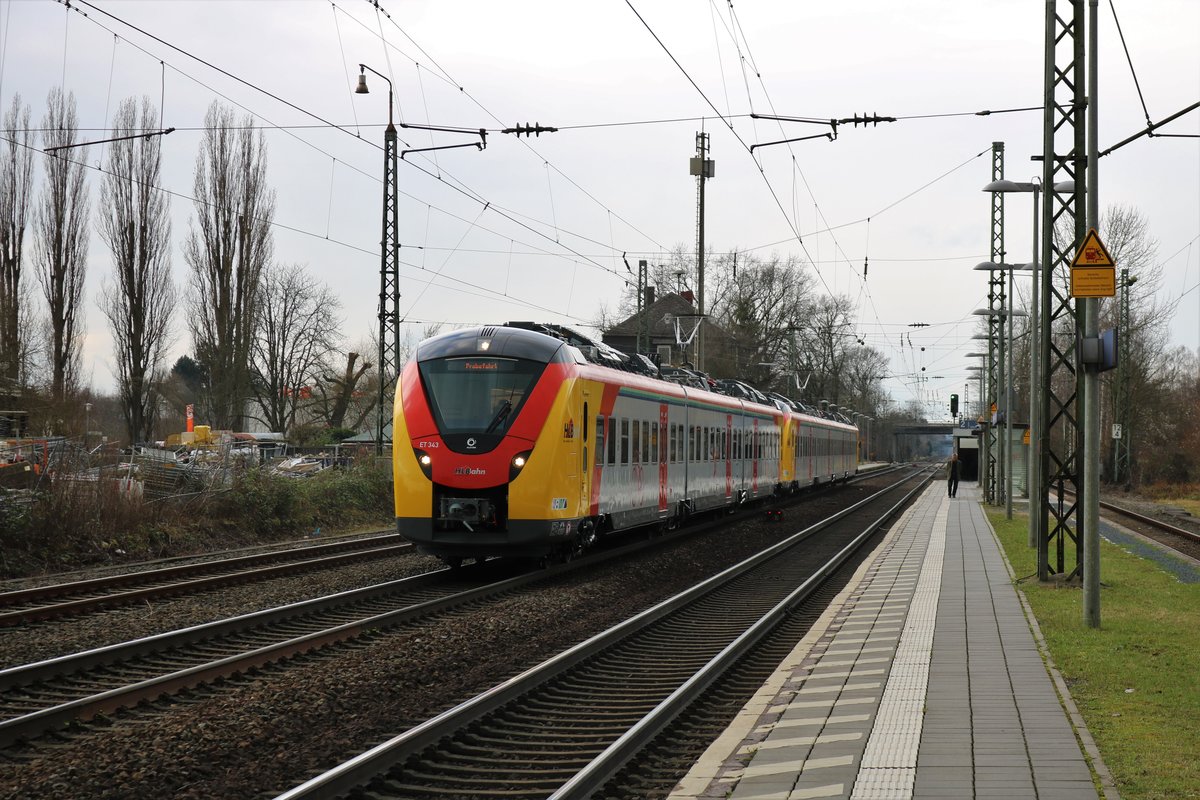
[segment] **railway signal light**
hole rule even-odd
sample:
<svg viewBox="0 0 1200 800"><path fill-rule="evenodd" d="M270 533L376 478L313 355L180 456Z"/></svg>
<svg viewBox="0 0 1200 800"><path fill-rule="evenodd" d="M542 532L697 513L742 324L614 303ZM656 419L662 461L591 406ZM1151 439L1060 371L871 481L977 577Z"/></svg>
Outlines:
<svg viewBox="0 0 1200 800"><path fill-rule="evenodd" d="M957 394L950 394L950 412L953 418L958 415L959 398Z"/></svg>

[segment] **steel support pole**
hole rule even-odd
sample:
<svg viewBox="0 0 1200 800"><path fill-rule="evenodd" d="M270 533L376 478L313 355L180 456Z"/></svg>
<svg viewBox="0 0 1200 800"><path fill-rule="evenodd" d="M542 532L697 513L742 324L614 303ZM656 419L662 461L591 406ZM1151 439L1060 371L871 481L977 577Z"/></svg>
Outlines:
<svg viewBox="0 0 1200 800"><path fill-rule="evenodd" d="M1085 398L1083 463L1082 467L1084 488L1082 535L1084 553L1083 574L1083 620L1088 627L1100 628L1099 475L1100 452L1099 421L1099 364L1082 364ZM1087 221L1090 228L1099 230L1098 178L1097 167L1098 145L1098 60L1097 56L1098 34L1098 0L1089 0L1088 72L1089 80L1088 96L1087 152L1088 162ZM1098 298L1083 298L1084 334L1086 338L1098 338Z"/></svg>
<svg viewBox="0 0 1200 800"><path fill-rule="evenodd" d="M1008 274L1008 306L1007 313L1008 363L1005 372L1005 443L1005 515L1008 520L1012 520L1013 484L1012 429L1013 395L1012 388L1015 376L1013 354L1013 322L1015 307L1013 289L1014 268L1010 265L1007 270Z"/></svg>
<svg viewBox="0 0 1200 800"><path fill-rule="evenodd" d="M1029 424L1030 442L1027 455L1029 507L1028 522L1028 547L1036 549L1038 545L1038 511L1045 498L1037 493L1043 492L1041 484L1041 394L1044 390L1040 370L1041 330L1039 308L1040 303L1039 280L1039 202L1041 191L1039 180L1034 178L1033 211L1032 278L1030 320L1030 395Z"/></svg>
<svg viewBox="0 0 1200 800"><path fill-rule="evenodd" d="M698 282L697 293L699 320L696 336L696 368L701 371L705 371L705 348L704 323L706 310L705 301L705 233L704 229L705 219L705 184L709 176L710 162L707 156L708 151L709 133L701 132L696 135L697 157L699 163L697 213L697 233L698 245L697 260Z"/></svg>

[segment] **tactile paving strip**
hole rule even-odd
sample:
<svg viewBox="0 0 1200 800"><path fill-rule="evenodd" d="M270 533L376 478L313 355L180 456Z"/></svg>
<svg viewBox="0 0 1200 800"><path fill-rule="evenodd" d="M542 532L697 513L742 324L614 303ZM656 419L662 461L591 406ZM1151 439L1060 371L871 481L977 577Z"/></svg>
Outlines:
<svg viewBox="0 0 1200 800"><path fill-rule="evenodd" d="M940 503L936 514L925 559L872 732L867 744L851 796L852 800L891 800L912 797L928 681L942 571L948 510L945 503Z"/></svg>

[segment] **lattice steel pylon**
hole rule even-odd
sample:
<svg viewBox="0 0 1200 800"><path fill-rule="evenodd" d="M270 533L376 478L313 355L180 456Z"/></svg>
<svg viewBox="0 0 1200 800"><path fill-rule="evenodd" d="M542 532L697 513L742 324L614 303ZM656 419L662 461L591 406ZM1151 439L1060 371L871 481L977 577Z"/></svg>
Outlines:
<svg viewBox="0 0 1200 800"><path fill-rule="evenodd" d="M391 418L391 407L389 401L389 388L394 386L398 373L400 359L398 257L398 133L391 119L391 109L389 101L389 124L385 132L383 206L380 277L378 373L379 377L376 446L376 454L382 456L385 422Z"/></svg>
<svg viewBox="0 0 1200 800"><path fill-rule="evenodd" d="M1083 410L1081 385L1082 371L1075 362L1081 319L1076 315L1065 278L1073 260L1075 246L1085 235L1086 173L1085 17L1083 0L1048 0L1046 7L1045 46L1043 154L1043 186L1046 197L1042 208L1041 283L1042 368L1041 373L1041 486L1031 491L1031 513L1037 513L1038 576L1043 581L1066 572L1066 545L1069 540L1075 547L1075 562L1067 578L1081 573L1083 555L1080 531L1069 524L1077 509L1084 507L1080 466ZM1061 219L1068 220L1071 241L1055 241L1055 229ZM1070 181L1074 190L1059 193L1056 187ZM1067 500L1066 488L1074 492L1073 499ZM1051 549L1056 556L1051 564Z"/></svg>
<svg viewBox="0 0 1200 800"><path fill-rule="evenodd" d="M1006 305L1004 271L992 269L988 271L989 278L988 353L986 372L986 407L984 412L987 416L984 441L984 465L987 501L992 504L1000 504L1004 501L1003 454L999 432L998 418L991 410L999 407L999 388L1004 385L1003 368L1005 361L1004 312ZM992 192L991 211L990 260L994 264L1004 263L1004 192ZM1004 142L994 142L992 146L992 181L1004 179Z"/></svg>

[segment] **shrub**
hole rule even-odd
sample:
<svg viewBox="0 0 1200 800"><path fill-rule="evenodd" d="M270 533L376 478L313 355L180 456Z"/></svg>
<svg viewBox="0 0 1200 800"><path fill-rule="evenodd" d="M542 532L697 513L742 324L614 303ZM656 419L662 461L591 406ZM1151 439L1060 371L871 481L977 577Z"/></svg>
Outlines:
<svg viewBox="0 0 1200 800"><path fill-rule="evenodd" d="M305 478L281 477L259 467L237 474L231 489L150 500L122 495L113 481L75 482L58 479L19 503L17 493L0 494L0 571L5 578L78 567L188 554L262 544L311 534L317 527L328 533L368 525L384 525L392 520L390 476L384 467L368 463L346 469L330 469Z"/></svg>

